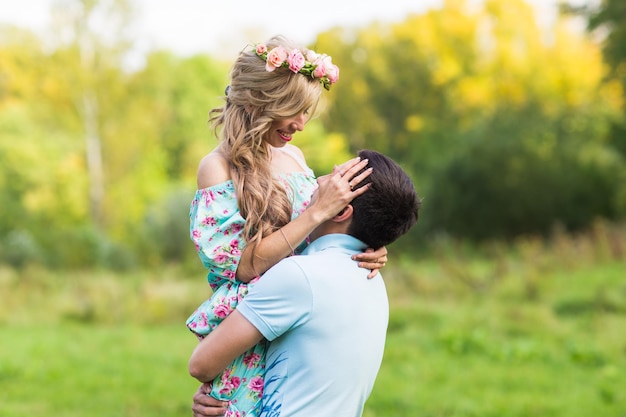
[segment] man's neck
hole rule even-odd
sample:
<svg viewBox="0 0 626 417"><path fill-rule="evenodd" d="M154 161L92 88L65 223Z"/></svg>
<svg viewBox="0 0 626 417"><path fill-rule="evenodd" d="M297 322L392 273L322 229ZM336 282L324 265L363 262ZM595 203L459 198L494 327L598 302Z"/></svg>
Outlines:
<svg viewBox="0 0 626 417"><path fill-rule="evenodd" d="M349 234L347 233L349 222L333 222L331 219L322 224L312 233L313 241L323 236L331 234Z"/></svg>

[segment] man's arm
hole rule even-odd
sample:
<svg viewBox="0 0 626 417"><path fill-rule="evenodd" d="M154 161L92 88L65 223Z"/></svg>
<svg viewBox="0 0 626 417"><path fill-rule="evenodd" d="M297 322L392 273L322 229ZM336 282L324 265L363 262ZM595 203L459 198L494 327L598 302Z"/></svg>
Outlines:
<svg viewBox="0 0 626 417"><path fill-rule="evenodd" d="M189 371L192 376L201 382L211 381L221 372L236 358L255 345L263 339L263 335L238 311L234 310L231 314L200 342L193 351L189 363Z"/></svg>

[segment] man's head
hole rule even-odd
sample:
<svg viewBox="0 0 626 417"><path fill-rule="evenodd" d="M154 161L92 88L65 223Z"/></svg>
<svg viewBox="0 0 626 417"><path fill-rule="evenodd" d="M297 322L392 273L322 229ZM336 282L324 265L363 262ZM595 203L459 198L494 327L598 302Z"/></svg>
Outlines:
<svg viewBox="0 0 626 417"><path fill-rule="evenodd" d="M372 174L359 184L359 188L371 182L370 188L351 202L352 210L352 218L347 230L347 234L351 235L366 243L369 247L378 248L390 244L411 229L417 222L421 201L408 174L395 162L383 154L370 150L362 150L357 154L363 159L369 159L368 166L373 168Z"/></svg>

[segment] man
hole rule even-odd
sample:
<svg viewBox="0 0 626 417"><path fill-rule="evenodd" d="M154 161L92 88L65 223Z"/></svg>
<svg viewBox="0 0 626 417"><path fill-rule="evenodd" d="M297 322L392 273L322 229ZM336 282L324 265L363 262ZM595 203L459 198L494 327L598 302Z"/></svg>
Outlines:
<svg viewBox="0 0 626 417"><path fill-rule="evenodd" d="M357 186L369 185L368 191L357 197L332 219L320 225L311 235L312 242L302 255L286 258L265 273L239 305L217 328L198 344L190 359L189 368L191 375L202 382L211 381L235 358L265 338L270 342L267 353L261 416L301 417L320 416L360 416L373 387L382 360L388 319L388 303L384 281L380 275L367 280L368 271L359 267L350 257L368 247L381 247L389 244L408 231L417 221L421 202L408 175L394 161L379 153L367 150L359 152L361 159L367 159L374 172ZM194 416L223 415L223 403L204 395L202 389L194 396ZM325 181L328 177L320 177L318 181Z"/></svg>

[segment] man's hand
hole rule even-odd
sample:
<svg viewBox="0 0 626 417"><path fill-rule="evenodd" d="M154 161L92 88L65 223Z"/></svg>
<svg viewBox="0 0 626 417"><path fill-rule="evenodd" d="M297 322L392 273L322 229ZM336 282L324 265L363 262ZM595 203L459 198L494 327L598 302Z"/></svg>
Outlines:
<svg viewBox="0 0 626 417"><path fill-rule="evenodd" d="M211 390L211 383L203 383L198 389L193 398L192 412L194 417L219 416L224 416L228 406L228 402L218 400L208 394Z"/></svg>

